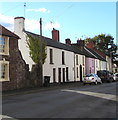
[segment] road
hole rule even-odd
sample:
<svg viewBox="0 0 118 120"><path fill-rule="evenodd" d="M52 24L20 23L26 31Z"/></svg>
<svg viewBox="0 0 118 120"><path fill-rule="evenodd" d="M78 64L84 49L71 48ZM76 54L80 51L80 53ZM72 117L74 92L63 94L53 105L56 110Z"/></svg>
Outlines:
<svg viewBox="0 0 118 120"><path fill-rule="evenodd" d="M42 91L34 93L26 94L22 95L18 95L3 97L2 105L3 109L3 115L8 117L17 118L116 118L117 116L117 107L116 100L117 102L116 95L116 87L118 83L118 82L114 82L112 83L104 83L101 85L88 85L76 87L63 88L46 91Z"/></svg>

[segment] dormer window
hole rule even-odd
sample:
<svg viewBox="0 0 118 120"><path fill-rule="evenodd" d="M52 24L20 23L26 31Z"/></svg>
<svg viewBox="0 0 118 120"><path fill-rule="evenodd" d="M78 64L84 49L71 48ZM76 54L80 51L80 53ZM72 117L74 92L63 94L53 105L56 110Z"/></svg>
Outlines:
<svg viewBox="0 0 118 120"><path fill-rule="evenodd" d="M4 36L0 36L0 55L9 55L9 38Z"/></svg>

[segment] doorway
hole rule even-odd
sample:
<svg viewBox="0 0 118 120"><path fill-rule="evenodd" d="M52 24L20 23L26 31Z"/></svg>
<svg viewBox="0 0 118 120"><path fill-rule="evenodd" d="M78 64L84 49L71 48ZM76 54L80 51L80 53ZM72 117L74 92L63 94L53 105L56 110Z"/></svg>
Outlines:
<svg viewBox="0 0 118 120"><path fill-rule="evenodd" d="M80 65L80 80L82 83L82 65Z"/></svg>
<svg viewBox="0 0 118 120"><path fill-rule="evenodd" d="M58 68L58 82L61 83L61 68Z"/></svg>
<svg viewBox="0 0 118 120"><path fill-rule="evenodd" d="M69 71L68 73L68 67L66 67L66 81L69 81L69 75L68 77L69 73L68 75Z"/></svg>
<svg viewBox="0 0 118 120"><path fill-rule="evenodd" d="M65 84L65 68L63 68L63 81Z"/></svg>

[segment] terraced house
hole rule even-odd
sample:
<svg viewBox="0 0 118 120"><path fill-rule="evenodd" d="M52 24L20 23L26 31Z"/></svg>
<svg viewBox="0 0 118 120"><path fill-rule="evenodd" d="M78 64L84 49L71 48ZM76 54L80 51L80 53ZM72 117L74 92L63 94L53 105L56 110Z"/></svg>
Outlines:
<svg viewBox="0 0 118 120"><path fill-rule="evenodd" d="M2 30L1 29L0 36L0 83L1 81L3 87L3 91L7 90L20 89L18 88L30 87L32 84L30 77L32 77L31 75L35 74L36 73L31 74L33 69L32 69L35 64L31 58L30 59L29 50L26 40L27 40L27 35L30 35L34 37L38 38L42 37L44 39L42 39L46 44L46 48L47 57L44 64L43 65L43 78L41 84L44 83L44 79L46 75L50 77L50 83L62 83L67 82L82 81L84 75L87 74L92 73L96 73L98 69L99 70L108 70L108 69L110 65L108 62L109 59L106 59L106 55L102 55L99 51L96 50L91 47L91 44L86 46L85 45L83 40L77 40L77 43L72 44L70 39L69 38L65 40L65 43L61 43L60 40L60 35L59 31L53 28L52 33L52 38L48 38L25 30L25 18L23 17L18 17L14 18L14 33L2 26L0 26ZM39 85L38 82L34 82L35 84ZM32 79L35 81L35 78Z"/></svg>
<svg viewBox="0 0 118 120"><path fill-rule="evenodd" d="M43 37L47 45L47 57L45 62L43 66L43 76L50 76L50 82L59 82L57 83L63 82L76 81L80 81L80 77L82 80L83 74L85 74L85 63L82 62L86 60L84 60L82 59L85 59L85 56L78 50L72 47L69 43L70 42L67 38L66 40L66 44L60 43L59 36L59 31L54 29L52 31L52 38L49 38ZM29 34L35 37L40 37L40 35L29 32L25 30L25 19L22 17L17 17L13 20L15 20L15 33L20 36L21 40L19 42L19 48L23 56L23 58L29 66L30 72L34 63L29 56L29 50L26 46L26 36ZM76 65L75 67L75 62L77 60L79 64L78 63L78 68ZM77 59L75 56L77 56L78 55L82 60L79 59L78 60ZM75 57L76 59L75 61Z"/></svg>
<svg viewBox="0 0 118 120"><path fill-rule="evenodd" d="M18 48L18 39L20 39L19 36L18 36L1 25L0 26L0 31L1 29L0 34L0 81L2 84L2 89L3 91L17 89L25 87L28 85L28 81L27 81L26 77L28 70L28 68L25 62L22 58L22 56Z"/></svg>

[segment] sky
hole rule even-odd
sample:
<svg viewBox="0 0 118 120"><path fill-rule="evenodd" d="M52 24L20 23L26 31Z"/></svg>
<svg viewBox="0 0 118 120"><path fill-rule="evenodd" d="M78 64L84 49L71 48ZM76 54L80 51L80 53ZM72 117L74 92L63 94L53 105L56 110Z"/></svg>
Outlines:
<svg viewBox="0 0 118 120"><path fill-rule="evenodd" d="M109 34L114 37L114 42L116 45L116 2L26 2L26 7L24 7L24 2L0 2L0 24L1 24L7 28L12 31L14 31L14 17L25 17L25 29L28 31L38 34L40 34L40 26L39 21L41 17L42 19L42 26L43 32L42 30L43 36L45 36L51 38L52 36L51 32L53 28L59 30L60 34L60 42L65 43L65 39L70 38L72 42L73 43L77 43L76 42L79 38L84 39L88 37L93 37L100 34Z"/></svg>

